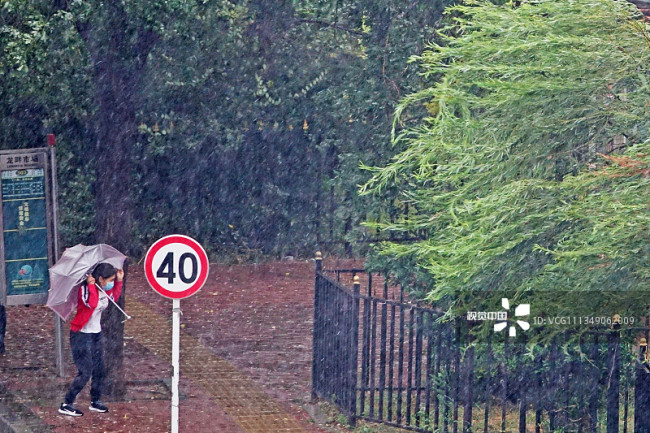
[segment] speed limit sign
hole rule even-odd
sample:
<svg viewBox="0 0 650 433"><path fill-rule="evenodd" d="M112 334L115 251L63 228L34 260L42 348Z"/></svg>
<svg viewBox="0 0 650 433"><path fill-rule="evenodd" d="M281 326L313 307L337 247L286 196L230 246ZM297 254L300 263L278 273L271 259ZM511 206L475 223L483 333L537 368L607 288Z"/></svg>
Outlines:
<svg viewBox="0 0 650 433"><path fill-rule="evenodd" d="M161 238L152 245L147 253L145 260L145 274L150 285L156 292L165 297L173 299L181 299L186 298L194 294L203 286L207 279L209 267L207 254L200 244L190 237L176 234Z"/></svg>
<svg viewBox="0 0 650 433"><path fill-rule="evenodd" d="M190 237L176 234L164 237L155 242L149 249L145 258L145 274L150 285L156 292L165 297L171 298L173 302L172 315L172 362L173 374L172 378L171 433L178 433L179 427L179 391L180 365L180 300L194 294L203 286L207 279L209 264L207 254L200 244Z"/></svg>

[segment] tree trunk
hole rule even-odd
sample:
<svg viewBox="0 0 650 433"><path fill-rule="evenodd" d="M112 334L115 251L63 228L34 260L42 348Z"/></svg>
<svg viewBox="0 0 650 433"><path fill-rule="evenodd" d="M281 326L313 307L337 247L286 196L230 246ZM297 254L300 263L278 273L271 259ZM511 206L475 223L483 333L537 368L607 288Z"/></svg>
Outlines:
<svg viewBox="0 0 650 433"><path fill-rule="evenodd" d="M124 378L123 360L124 336L124 315L111 303L104 313L102 319L102 326L105 342L105 356L106 376L104 394L112 400L123 400L126 393L126 382ZM125 300L128 276L128 259L124 265L125 276L123 282L123 287L121 295L117 303L124 311L125 307Z"/></svg>
<svg viewBox="0 0 650 433"><path fill-rule="evenodd" d="M120 19L123 10L110 1L108 8L115 9L109 24L111 49L103 50L100 46L101 40L87 42L95 68L94 79L98 109L95 124L96 141L94 154L96 171L95 192L95 209L96 213L95 242L110 244L128 256L132 224L132 209L129 189L131 166L128 155L136 128L134 105L131 100L134 89L133 82L135 78L130 76L126 63L119 55L124 43L122 30L125 22ZM126 390L123 369L123 346L124 326L120 312L112 305L105 313L104 322L106 376L105 393L111 400L123 400ZM126 283L119 302L124 307Z"/></svg>
<svg viewBox="0 0 650 433"><path fill-rule="evenodd" d="M135 115L132 106L128 106L123 95L115 94L115 89L104 89L109 90L99 97L98 118L96 122L97 139L96 148L96 164L97 176L95 186L95 199L96 219L95 236L96 242L109 244L128 255L130 251L130 245L132 222L132 209L129 188L131 167L128 157L135 124ZM104 312L105 322L103 326L105 338L106 383L105 394L116 401L124 398L126 388L123 371L123 348L124 326L122 313L112 306ZM118 304L125 309L126 281Z"/></svg>
<svg viewBox="0 0 650 433"><path fill-rule="evenodd" d="M96 225L94 238L96 242L110 244L128 256L131 251L132 205L130 191L132 150L137 128L137 98L141 74L150 51L157 40L157 35L150 30L140 29L134 39L128 31L128 17L120 2L106 2L103 7L109 8L102 16L107 17L100 28L94 28L87 22L77 22L77 29L87 48L94 71L93 75L97 109L94 127L96 140L95 147L87 159L94 162L96 171L95 196ZM112 305L106 312L104 319L105 359L107 373L105 394L112 399L123 399L126 389L123 371L123 338L124 332L123 315ZM126 280L119 305L124 308L126 289Z"/></svg>

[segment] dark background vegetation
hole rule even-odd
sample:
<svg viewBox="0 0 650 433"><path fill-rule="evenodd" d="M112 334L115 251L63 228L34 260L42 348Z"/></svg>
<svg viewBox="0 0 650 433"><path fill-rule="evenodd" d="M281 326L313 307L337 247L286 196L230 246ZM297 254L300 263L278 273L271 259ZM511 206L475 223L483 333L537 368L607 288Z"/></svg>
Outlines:
<svg viewBox="0 0 650 433"><path fill-rule="evenodd" d="M46 133L56 133L63 245L104 242L112 244L137 257L156 239L176 231L195 237L214 255L247 260L261 256L310 255L318 248L342 251L345 239L375 237L359 228L372 205L376 220L404 210L390 199L358 198L357 189L368 177L359 166L380 164L391 155L390 130L396 102L425 85L416 65L406 62L433 39L447 1L259 1L44 1L8 0L0 9L0 149L44 147Z"/></svg>

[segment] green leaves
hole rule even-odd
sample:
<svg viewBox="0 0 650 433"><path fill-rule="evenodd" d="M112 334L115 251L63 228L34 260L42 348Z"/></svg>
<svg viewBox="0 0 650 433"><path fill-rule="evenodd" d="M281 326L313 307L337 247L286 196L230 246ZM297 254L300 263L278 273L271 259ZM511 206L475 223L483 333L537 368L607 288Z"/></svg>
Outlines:
<svg viewBox="0 0 650 433"><path fill-rule="evenodd" d="M638 25L639 14L629 3L602 0L566 2L522 2L521 6L499 5L486 1L471 1L446 9L451 23L439 32L442 40L417 58L425 76L439 79L434 85L404 98L394 124L395 144L401 151L362 188L362 192L379 194L396 187L418 212L398 224L384 224L382 229L407 233L425 229L429 239L406 247L389 243L380 247L380 256L389 258L411 256L411 267L429 272L437 283L429 289L429 299L453 301L459 314L488 302L494 304L505 292L550 303L549 311L563 303L548 292L582 290L594 292L647 289L648 258L639 251L648 243L648 231L643 229L650 214L647 164L650 129L647 80L650 73L650 48L647 31ZM424 103L430 116L417 126L401 130L399 120ZM588 314L596 301L572 303L572 307ZM467 291L486 292L479 297L460 296Z"/></svg>

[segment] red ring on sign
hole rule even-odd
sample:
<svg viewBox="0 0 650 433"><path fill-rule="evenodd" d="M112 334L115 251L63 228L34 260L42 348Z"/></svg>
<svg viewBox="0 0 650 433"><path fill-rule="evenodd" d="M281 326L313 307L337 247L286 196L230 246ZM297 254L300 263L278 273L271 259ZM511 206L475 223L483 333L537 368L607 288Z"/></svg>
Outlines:
<svg viewBox="0 0 650 433"><path fill-rule="evenodd" d="M204 285L207 279L209 265L207 255L204 249L198 242L191 238L183 235L171 235L160 239L153 244L147 253L145 260L145 273L148 281L153 290L165 297L173 299L182 299L193 295ZM191 248L197 255L200 261L201 267L201 271L195 283L187 289L179 292L173 292L166 289L159 284L155 278L153 272L153 258L160 249L168 245L177 243L183 244Z"/></svg>

